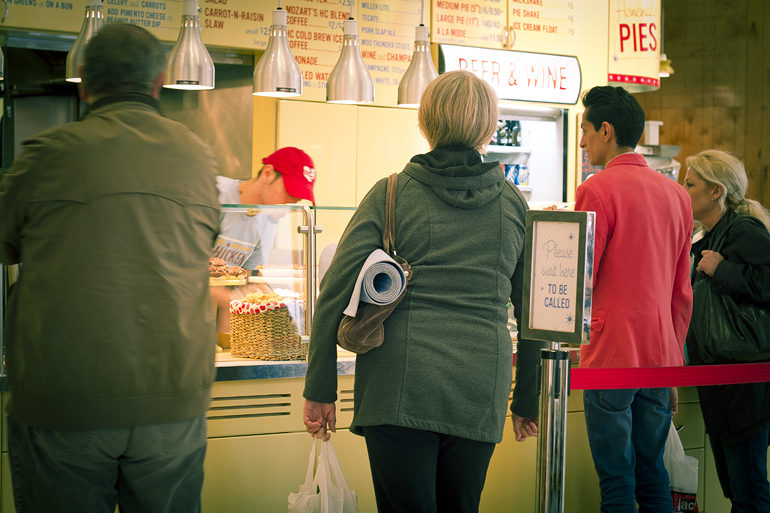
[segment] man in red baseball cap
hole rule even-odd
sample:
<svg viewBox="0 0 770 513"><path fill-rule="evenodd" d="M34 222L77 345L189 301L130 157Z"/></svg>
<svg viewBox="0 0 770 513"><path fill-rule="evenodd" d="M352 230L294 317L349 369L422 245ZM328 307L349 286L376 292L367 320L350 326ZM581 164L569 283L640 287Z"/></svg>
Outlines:
<svg viewBox="0 0 770 513"><path fill-rule="evenodd" d="M305 199L315 204L313 190L316 174L312 159L303 151L294 147L285 147L276 151L262 160L263 166L255 178L238 183L239 197L237 201L232 201L236 198L226 198L222 203L269 205L291 203L297 203L299 199ZM220 191L225 192L223 187L220 183Z"/></svg>
<svg viewBox="0 0 770 513"><path fill-rule="evenodd" d="M264 158L262 162L265 165L260 173L264 173L269 166L279 173L283 180L283 184L288 194L295 198L308 200L314 204L313 188L316 176L313 161L304 151L294 147L285 147Z"/></svg>
<svg viewBox="0 0 770 513"><path fill-rule="evenodd" d="M316 174L312 159L303 151L294 147L284 147L262 159L263 166L256 176L248 180L241 181L221 176L217 177L220 204L276 205L297 203L301 199L309 201L315 205L313 190ZM236 212L223 213L221 221L221 231L216 240L212 257L224 259L228 266L242 267L251 275L258 266L267 264L269 252L275 238L277 222L284 213L276 211L258 215ZM224 333L229 332L229 301L233 299L231 287L211 287L211 294L217 305L218 310L217 317L218 331ZM239 296L251 291L251 284L239 288Z"/></svg>

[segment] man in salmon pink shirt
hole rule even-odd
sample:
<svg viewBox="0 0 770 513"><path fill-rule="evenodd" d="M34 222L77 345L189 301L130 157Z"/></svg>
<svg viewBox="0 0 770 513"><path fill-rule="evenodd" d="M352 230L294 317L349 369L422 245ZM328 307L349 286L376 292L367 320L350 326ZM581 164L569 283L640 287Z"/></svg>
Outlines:
<svg viewBox="0 0 770 513"><path fill-rule="evenodd" d="M688 194L678 183L648 167L643 157L633 152L644 130L645 113L634 97L621 87L593 87L584 94L580 146L587 154L591 165L604 168L577 188L575 210L596 212L593 303L590 343L581 349L580 368L615 368L679 366L684 364L683 347L692 311L692 292L689 279L691 238L693 221ZM635 501L642 511L669 512L673 510L668 475L663 463L663 454L672 416L677 407L676 388L638 388L607 390L584 390L584 402L588 439L600 483L602 512L635 512Z"/></svg>

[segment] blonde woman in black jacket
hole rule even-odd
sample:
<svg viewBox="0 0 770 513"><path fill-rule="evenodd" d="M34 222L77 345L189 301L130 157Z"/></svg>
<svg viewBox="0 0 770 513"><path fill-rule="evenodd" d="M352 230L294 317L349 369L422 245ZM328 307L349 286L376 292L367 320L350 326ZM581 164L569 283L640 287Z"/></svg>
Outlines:
<svg viewBox="0 0 770 513"><path fill-rule="evenodd" d="M770 215L758 202L744 198L749 183L743 164L733 156L717 150L707 150L686 158L687 172L684 186L691 196L694 219L702 223L707 231L706 235L692 246L693 260L692 282L709 279L713 289L736 298L770 308ZM714 456L719 480L725 496L732 502L732 513L770 512L770 484L767 477L767 454L770 431L770 382L698 387L699 400ZM698 349L698 339L692 328L704 320L697 307L699 290L696 286L693 316L685 345L689 364L701 365L705 363ZM718 252L710 250L724 234L724 242Z"/></svg>

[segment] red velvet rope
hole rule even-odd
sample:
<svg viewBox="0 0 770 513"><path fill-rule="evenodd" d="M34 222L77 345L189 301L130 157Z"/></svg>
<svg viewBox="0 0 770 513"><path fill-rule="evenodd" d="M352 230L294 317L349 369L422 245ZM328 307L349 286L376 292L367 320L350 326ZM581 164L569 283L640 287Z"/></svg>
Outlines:
<svg viewBox="0 0 770 513"><path fill-rule="evenodd" d="M755 363L691 366L650 368L571 368L570 388L574 390L601 389L655 388L750 383L770 381L770 362L766 363Z"/></svg>

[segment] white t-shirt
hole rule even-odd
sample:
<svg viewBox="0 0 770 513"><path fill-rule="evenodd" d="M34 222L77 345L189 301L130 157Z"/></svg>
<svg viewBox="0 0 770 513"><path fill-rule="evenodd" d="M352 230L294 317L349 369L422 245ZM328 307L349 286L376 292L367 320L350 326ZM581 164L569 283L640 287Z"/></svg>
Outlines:
<svg viewBox="0 0 770 513"><path fill-rule="evenodd" d="M266 264L269 252L275 237L277 220L268 215L260 214L249 216L244 213L234 212L224 212L221 221L221 231L217 238L212 256L226 261L228 265L242 267L249 270L253 270L259 265ZM240 197L239 188L240 181L222 176L217 176L217 185L220 192L219 200L222 205L240 205Z"/></svg>

